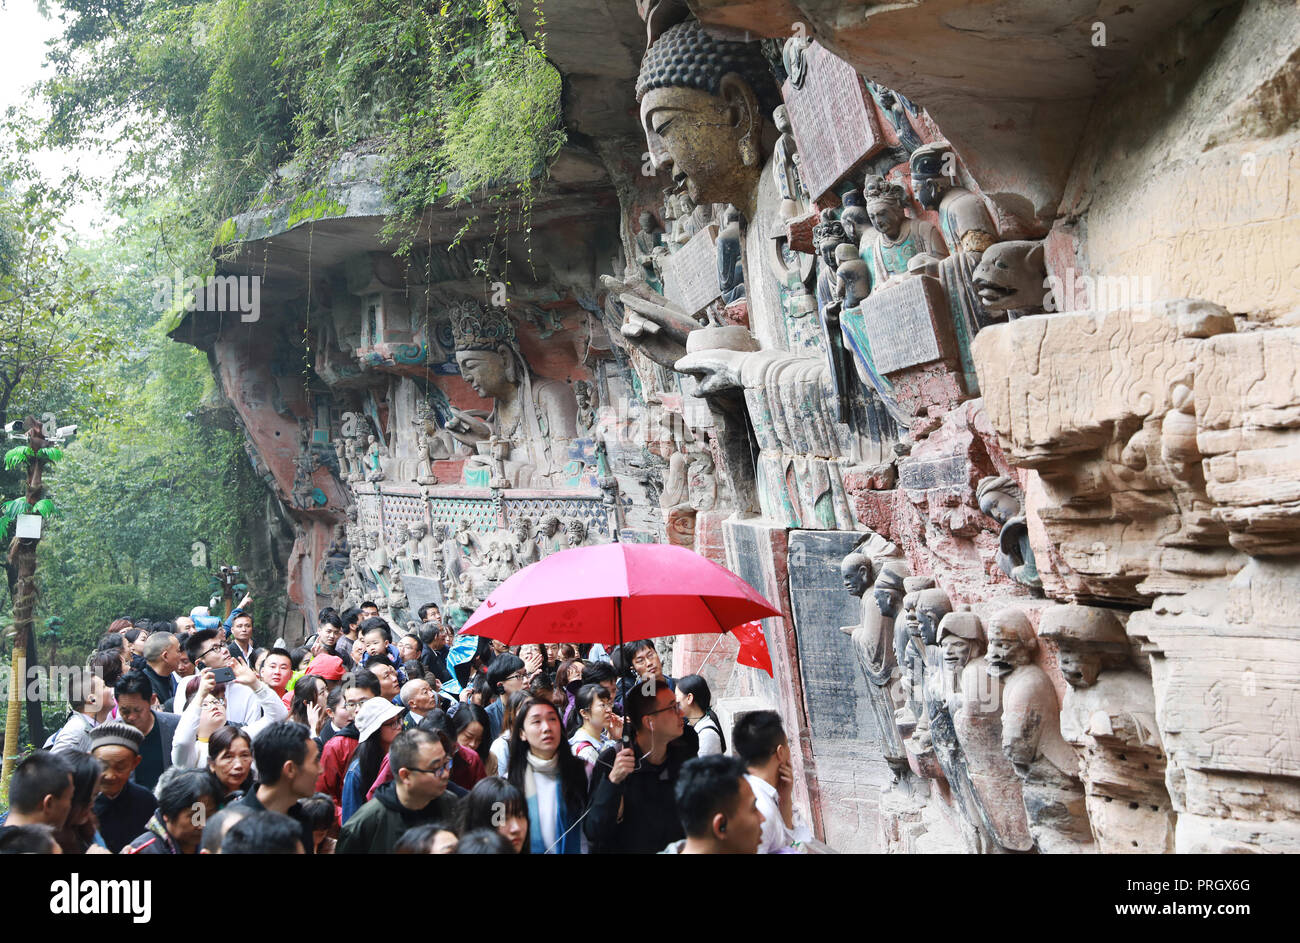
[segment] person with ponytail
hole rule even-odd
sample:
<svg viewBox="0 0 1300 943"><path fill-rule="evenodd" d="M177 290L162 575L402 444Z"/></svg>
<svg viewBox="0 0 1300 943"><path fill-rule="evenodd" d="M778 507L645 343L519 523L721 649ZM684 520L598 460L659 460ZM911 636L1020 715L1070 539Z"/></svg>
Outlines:
<svg viewBox="0 0 1300 943"><path fill-rule="evenodd" d="M677 680L675 695L687 724L693 728L699 739L698 755L725 754L727 746L720 722L711 707L711 692L705 679L696 673Z"/></svg>

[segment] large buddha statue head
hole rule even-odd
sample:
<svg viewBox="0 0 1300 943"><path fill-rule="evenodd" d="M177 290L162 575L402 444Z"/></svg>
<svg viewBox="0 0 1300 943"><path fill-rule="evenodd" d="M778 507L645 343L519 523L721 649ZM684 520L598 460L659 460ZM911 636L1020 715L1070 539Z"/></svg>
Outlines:
<svg viewBox="0 0 1300 943"><path fill-rule="evenodd" d="M760 44L714 39L693 19L673 25L656 38L643 59L636 89L650 156L655 168L670 173L675 189L685 189L695 203L733 203L744 210L749 204L774 135L764 119L781 100Z"/></svg>
<svg viewBox="0 0 1300 943"><path fill-rule="evenodd" d="M456 307L452 314L452 325L457 361L462 376L480 397L495 399L509 399L522 382L523 365L517 352L513 327L506 311L467 301Z"/></svg>

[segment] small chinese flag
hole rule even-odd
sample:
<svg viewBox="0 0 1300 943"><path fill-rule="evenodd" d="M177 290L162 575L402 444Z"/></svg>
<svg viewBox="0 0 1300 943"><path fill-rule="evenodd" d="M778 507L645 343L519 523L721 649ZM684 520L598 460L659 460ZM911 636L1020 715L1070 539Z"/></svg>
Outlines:
<svg viewBox="0 0 1300 943"><path fill-rule="evenodd" d="M774 678L772 663L761 622L752 620L730 630L740 640L740 647L736 659L737 663L765 671L769 676Z"/></svg>

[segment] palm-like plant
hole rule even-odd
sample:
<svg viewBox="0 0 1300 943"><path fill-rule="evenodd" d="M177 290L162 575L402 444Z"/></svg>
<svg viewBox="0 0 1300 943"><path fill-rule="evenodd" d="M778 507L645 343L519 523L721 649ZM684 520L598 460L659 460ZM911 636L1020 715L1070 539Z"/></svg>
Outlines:
<svg viewBox="0 0 1300 943"><path fill-rule="evenodd" d="M9 551L9 559L15 564L17 572L13 612L14 641L11 680L8 693L3 765L0 769L0 788L6 791L15 760L19 737L20 693L27 687L20 679L26 679L27 641L31 631L36 592L35 582L37 538L21 538L14 536ZM43 471L63 458L62 450L50 444L39 421L32 417L26 419L27 443L8 450L4 456L4 466L8 471L25 465L27 474L25 495L0 504L0 541L6 539L20 515L33 514L48 518L59 513L53 501L44 494Z"/></svg>

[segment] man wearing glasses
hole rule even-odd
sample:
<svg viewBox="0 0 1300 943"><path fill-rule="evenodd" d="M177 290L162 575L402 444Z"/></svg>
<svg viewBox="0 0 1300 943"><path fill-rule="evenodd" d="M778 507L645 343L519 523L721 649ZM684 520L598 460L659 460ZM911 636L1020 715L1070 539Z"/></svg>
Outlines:
<svg viewBox="0 0 1300 943"><path fill-rule="evenodd" d="M451 744L444 734L414 728L398 735L389 748L390 765L395 774L393 780L379 787L374 797L358 810L343 827L336 849L336 854L390 854L405 831L424 824L457 822L461 800L447 792L452 761Z"/></svg>
<svg viewBox="0 0 1300 943"><path fill-rule="evenodd" d="M227 667L233 671L235 684L228 684L225 690L227 723L243 727L264 717L269 718L269 724L288 719L288 710L281 700L256 674L246 663L236 659L221 641L218 629L206 629L194 633L187 642L187 653L198 670L205 668L215 670ZM178 714L183 713L186 699L186 685L177 689L175 708Z"/></svg>
<svg viewBox="0 0 1300 943"><path fill-rule="evenodd" d="M525 687L528 674L523 660L516 655L506 652L495 657L488 666L487 681L497 698L485 708L492 726L491 737L494 741L500 734L503 720L504 703L511 693L521 690Z"/></svg>
<svg viewBox="0 0 1300 943"><path fill-rule="evenodd" d="M698 743L683 736L685 725L672 688L662 681L649 680L633 687L626 696L626 706L636 741L631 749L615 743L605 749L596 762L591 778L591 802L583 828L593 850L602 853L654 853L685 837L676 806L675 787L682 764L696 755Z"/></svg>

